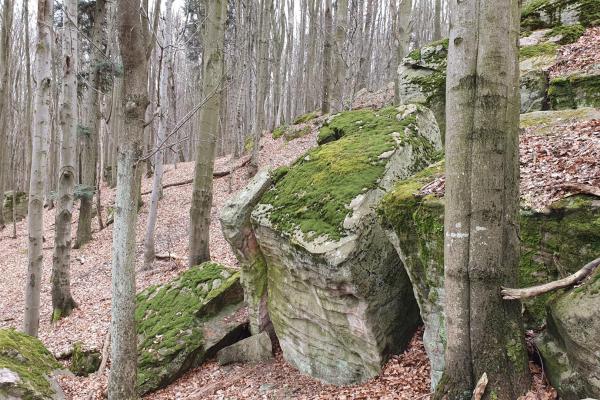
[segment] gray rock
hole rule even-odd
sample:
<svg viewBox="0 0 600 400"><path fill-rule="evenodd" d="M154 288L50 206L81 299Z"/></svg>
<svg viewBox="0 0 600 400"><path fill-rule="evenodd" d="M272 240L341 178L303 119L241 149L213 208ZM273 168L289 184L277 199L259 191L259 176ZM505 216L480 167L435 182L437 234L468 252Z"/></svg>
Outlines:
<svg viewBox="0 0 600 400"><path fill-rule="evenodd" d="M264 331L259 334L255 335L249 337L222 349L217 354L217 359L220 365L224 365L232 363L247 363L245 362L256 363L263 362L273 358L273 356L271 340L267 332Z"/></svg>
<svg viewBox="0 0 600 400"><path fill-rule="evenodd" d="M268 171L264 170L258 172L248 185L241 190L224 205L220 217L222 230L225 238L230 244L241 264L241 282L244 288L245 301L248 306L251 333L256 334L268 328L270 324L267 309L267 270L266 263L258 246L250 221L250 214L264 192L270 188L273 182Z"/></svg>
<svg viewBox="0 0 600 400"><path fill-rule="evenodd" d="M323 181L321 164L330 156L332 161L348 159L347 163L355 163L354 157L342 152L354 145L363 154L368 153L375 140L372 135L382 135L362 128L370 125L365 118L373 117L368 111L343 112L328 124L335 125L336 118L343 118L352 133L343 132L341 138L311 152L311 157L292 167L289 173L270 191L265 193L252 213L254 232L268 266L269 297L268 310L286 360L303 372L329 383L346 384L364 381L378 374L389 356L402 350L410 339L418 322L417 308L409 280L393 247L386 238L376 218L375 205L396 180L405 178L434 160L441 148L441 138L432 112L423 106L407 105L386 113L396 117L389 124L387 138L392 138L393 153L386 158L379 157L387 148L374 155L372 161L362 164L335 167L328 171L328 182L341 188L322 183L323 197L349 187L342 182L353 182L356 191L341 208L339 225L330 226L331 221L320 216L309 217L320 214L322 198L299 202L300 210L283 199L289 189L293 198L315 190L315 182ZM364 186L357 183L374 162L382 166L376 182L365 181ZM314 229L301 230L309 222ZM329 229L326 234L319 229ZM354 120L363 122L357 125Z"/></svg>

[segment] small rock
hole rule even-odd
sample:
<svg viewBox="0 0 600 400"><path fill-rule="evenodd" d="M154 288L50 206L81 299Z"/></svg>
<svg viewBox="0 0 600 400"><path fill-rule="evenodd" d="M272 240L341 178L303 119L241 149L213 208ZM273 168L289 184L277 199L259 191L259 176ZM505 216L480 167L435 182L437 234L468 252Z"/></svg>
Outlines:
<svg viewBox="0 0 600 400"><path fill-rule="evenodd" d="M255 363L265 361L273 358L271 341L268 334L264 331L262 333L251 336L232 345L224 348L217 353L217 359L220 365L224 365L239 362L250 362Z"/></svg>

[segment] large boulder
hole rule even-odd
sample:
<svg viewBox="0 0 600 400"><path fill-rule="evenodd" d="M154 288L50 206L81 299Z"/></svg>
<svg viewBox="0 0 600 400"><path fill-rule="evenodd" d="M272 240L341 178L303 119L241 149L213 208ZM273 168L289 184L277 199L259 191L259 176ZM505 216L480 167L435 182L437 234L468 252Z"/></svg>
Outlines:
<svg viewBox="0 0 600 400"><path fill-rule="evenodd" d="M251 333L256 334L268 328L270 324L267 308L267 266L256 240L250 219L250 214L262 195L270 188L273 182L269 172L264 170L257 173L248 185L241 190L224 205L220 215L221 226L225 238L231 246L241 264L241 282L244 288L245 299L248 309Z"/></svg>
<svg viewBox="0 0 600 400"><path fill-rule="evenodd" d="M138 337L138 393L144 394L164 386L173 381L189 369L198 365L208 357L213 356L219 350L246 336L248 322L243 303L243 291L239 281L239 272L215 263L209 262L191 268L169 283L159 286L151 286L138 295L135 315Z"/></svg>
<svg viewBox="0 0 600 400"><path fill-rule="evenodd" d="M537 344L544 362L545 370L552 385L557 388L563 400L576 400L587 397L600 398L600 343L598 339L600 335L600 269L580 287L570 290L554 299L548 306L548 328L544 334L538 338Z"/></svg>
<svg viewBox="0 0 600 400"><path fill-rule="evenodd" d="M360 382L377 375L386 359L404 348L414 331L419 320L417 307L408 278L393 247L387 240L376 218L374 207L394 182L412 175L440 157L441 139L433 113L423 106L410 105L397 108L390 107L378 111L366 110L348 111L329 118L320 132L320 142L324 144L310 151L289 168L286 174L278 173L275 185L261 197L251 216L255 235L268 267L268 310L285 358L301 371L330 383L345 384Z"/></svg>
<svg viewBox="0 0 600 400"><path fill-rule="evenodd" d="M272 343L268 333L264 331L256 335L251 336L221 350L217 354L217 359L220 365L224 365L232 363L243 363L247 362L254 363L263 362L273 358Z"/></svg>
<svg viewBox="0 0 600 400"><path fill-rule="evenodd" d="M420 195L419 190L435 181L436 177L443 173L443 163L429 168L409 179L399 183L381 202L379 210L387 235L395 246L411 279L425 327L424 344L432 365L432 386L436 385L440 378L444 367L445 330L443 308L444 291L443 236L444 198L433 194ZM576 271L587 262L600 254L600 202L590 196L574 196L554 203L542 212L536 212L525 206L521 207L520 220L521 256L519 266L519 286L525 287L547 282ZM530 327L540 327L546 318L545 308L552 296L548 294L524 302L526 324ZM591 329L588 334L600 335L600 330Z"/></svg>
<svg viewBox="0 0 600 400"><path fill-rule="evenodd" d="M549 83L548 95L552 109L558 110L565 109L571 109L583 107L600 107L600 73L572 73L567 75L554 77Z"/></svg>
<svg viewBox="0 0 600 400"><path fill-rule="evenodd" d="M545 28L550 28L562 25L571 25L579 23L585 26L594 26L600 24L600 3L596 0L528 0L524 2L521 11L521 29L529 31Z"/></svg>
<svg viewBox="0 0 600 400"><path fill-rule="evenodd" d="M16 331L12 329L0 329L0 399L54 400L65 399L64 394L52 377L62 368L51 353L45 348L41 341L36 338Z"/></svg>

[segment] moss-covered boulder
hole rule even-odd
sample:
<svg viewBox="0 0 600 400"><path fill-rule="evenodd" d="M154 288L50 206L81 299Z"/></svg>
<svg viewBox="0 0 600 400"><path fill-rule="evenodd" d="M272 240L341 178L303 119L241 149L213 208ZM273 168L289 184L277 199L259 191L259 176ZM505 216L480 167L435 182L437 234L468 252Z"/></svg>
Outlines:
<svg viewBox="0 0 600 400"><path fill-rule="evenodd" d="M580 24L586 27L600 25L600 3L596 0L528 0L524 2L521 11L521 30L530 31L545 28L551 28L563 25L571 25Z"/></svg>
<svg viewBox="0 0 600 400"><path fill-rule="evenodd" d="M439 381L444 365L445 333L443 315L444 284L443 257L443 233L444 199L433 195L419 196L419 191L443 172L443 164L437 164L407 180L399 183L381 202L379 210L386 232L395 246L410 276L425 326L424 343L432 364L432 382L434 386ZM520 219L521 256L519 267L519 284L523 287L544 283L574 272L591 259L600 254L600 202L590 196L576 196L553 203L545 213L533 211L525 207L521 208ZM545 319L545 307L552 295L545 295L524 302L526 322L530 327L540 327Z"/></svg>
<svg viewBox="0 0 600 400"><path fill-rule="evenodd" d="M144 394L164 386L176 379L189 369L196 366L222 348L233 343L246 335L248 321L243 309L243 291L239 281L239 272L216 263L209 262L191 268L169 283L159 286L151 286L138 295L135 314L138 336L138 393Z"/></svg>
<svg viewBox="0 0 600 400"><path fill-rule="evenodd" d="M548 95L552 109L559 110L564 109L586 107L600 107L600 74L571 74L571 75L555 77L549 83Z"/></svg>
<svg viewBox="0 0 600 400"><path fill-rule="evenodd" d="M440 156L441 138L432 112L423 106L409 105L378 110L359 110L340 113L327 121L321 132L322 136L329 135L331 141L312 150L290 167L260 199L251 215L254 233L267 264L268 286L268 311L286 360L303 372L330 383L345 384L363 381L378 374L382 365L389 356L402 350L415 330L419 317L409 280L394 249L386 239L374 213L374 207L396 180L406 178L428 165Z"/></svg>
<svg viewBox="0 0 600 400"><path fill-rule="evenodd" d="M543 359L546 373L551 383L558 391L563 400L575 400L585 398L600 398L600 343L598 339L600 335L600 269L598 271L581 286L556 297L548 306L548 327L545 333L537 339L537 344Z"/></svg>
<svg viewBox="0 0 600 400"><path fill-rule="evenodd" d="M28 206L28 195L24 192L20 192L8 191L4 193L3 206L3 214L5 221L13 221L13 209L17 222L23 219L27 216Z"/></svg>
<svg viewBox="0 0 600 400"><path fill-rule="evenodd" d="M78 342L74 344L72 353L70 370L76 375L81 376L86 376L97 371L101 363L101 355L99 351L92 349L84 349L82 343Z"/></svg>
<svg viewBox="0 0 600 400"><path fill-rule="evenodd" d="M225 238L231 246L240 262L241 268L241 282L244 288L244 296L248 309L250 324L250 329L253 334L257 334L270 326L267 308L267 266L253 231L250 219L251 212L266 190L271 187L273 180L269 171L264 170L257 173L247 186L234 195L222 208L220 219L222 230Z"/></svg>
<svg viewBox="0 0 600 400"><path fill-rule="evenodd" d="M448 45L448 39L433 42L413 51L406 57L402 61L398 69L399 79L399 94L401 103L404 104L416 103L425 105L433 111L443 137L445 130L445 91Z"/></svg>
<svg viewBox="0 0 600 400"><path fill-rule="evenodd" d="M0 329L0 399L20 399L37 400L64 399L64 394L51 376L62 367L38 339L16 331L12 329Z"/></svg>

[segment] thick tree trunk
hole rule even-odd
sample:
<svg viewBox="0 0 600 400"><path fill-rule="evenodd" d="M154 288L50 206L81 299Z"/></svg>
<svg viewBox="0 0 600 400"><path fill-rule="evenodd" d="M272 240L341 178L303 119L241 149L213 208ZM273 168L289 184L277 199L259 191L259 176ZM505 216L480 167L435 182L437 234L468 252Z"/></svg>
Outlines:
<svg viewBox="0 0 600 400"><path fill-rule="evenodd" d="M77 126L77 74L78 58L77 15L77 0L65 0L64 5L62 48L62 66L63 72L61 88L60 125L62 138L60 149L60 169L58 181L58 193L55 223L56 230L55 235L52 275L52 322L56 321L63 317L68 316L76 306L70 290L70 268L71 228L76 170L75 166Z"/></svg>
<svg viewBox="0 0 600 400"><path fill-rule="evenodd" d="M515 302L502 302L499 287L516 284L518 260L518 120L519 116L517 46L519 34L519 6L516 0L499 5L494 0L468 0L455 5L448 60L446 166L445 273L447 340L445 374L436 390L438 399L445 394L451 399L469 398L477 379L486 372L490 380L484 399L512 400L524 393L528 386L527 353L525 346L519 304Z"/></svg>
<svg viewBox="0 0 600 400"><path fill-rule="evenodd" d="M163 46L161 58L162 65L159 86L159 101L160 113L158 124L156 144L161 144L165 140L167 128L167 113L169 109L168 83L170 71L168 67L171 56L172 14L173 0L167 0L166 5L166 13L164 23ZM157 218L158 204L162 191L162 182L164 155L164 149L159 149L155 155L155 169L153 179L153 185L148 217L146 233L144 244L144 268L147 269L151 268L155 257L155 251L154 232Z"/></svg>
<svg viewBox="0 0 600 400"><path fill-rule="evenodd" d="M98 151L101 117L98 92L100 80L100 73L97 67L103 60L103 56L100 50L103 45L103 36L104 30L103 25L106 13L106 0L97 0L92 23L92 44L90 48L91 55L89 80L92 86L87 89L85 98L87 111L85 124L86 134L82 136L82 151L81 155L82 171L81 182L91 194L96 186L96 168L98 160ZM83 195L80 201L80 208L75 245L75 249L81 247L92 239L92 232L91 223L93 216L93 196Z"/></svg>
<svg viewBox="0 0 600 400"><path fill-rule="evenodd" d="M216 93L208 99L205 105L201 110L201 140L198 141L194 177L192 201L190 212L191 222L191 227L189 249L189 265L193 266L210 259L209 240L209 231L211 218L213 173L215 154L216 137L218 133L218 128L223 90L219 89L224 70L224 30L227 2L224 0L209 0L208 5L207 30L204 54L203 77L203 94Z"/></svg>
<svg viewBox="0 0 600 400"><path fill-rule="evenodd" d="M122 99L124 117L122 133L119 139L117 182L113 242L111 327L111 365L108 390L108 399L113 400L136 399L137 337L134 318L135 304L135 236L141 177L143 166L140 162L143 150L144 115L148 105L146 39L143 34L139 0L120 0L117 7L119 39L124 72Z"/></svg>
<svg viewBox="0 0 600 400"><path fill-rule="evenodd" d="M41 277L42 260L44 187L46 175L48 150L48 142L51 127L50 112L52 82L51 59L51 46L53 5L53 0L38 0L38 17L37 24L38 34L36 62L36 78L37 84L35 113L34 118L34 132L32 144L32 152L31 175L28 202L28 266L24 323L24 332L30 335L37 336L39 324Z"/></svg>

